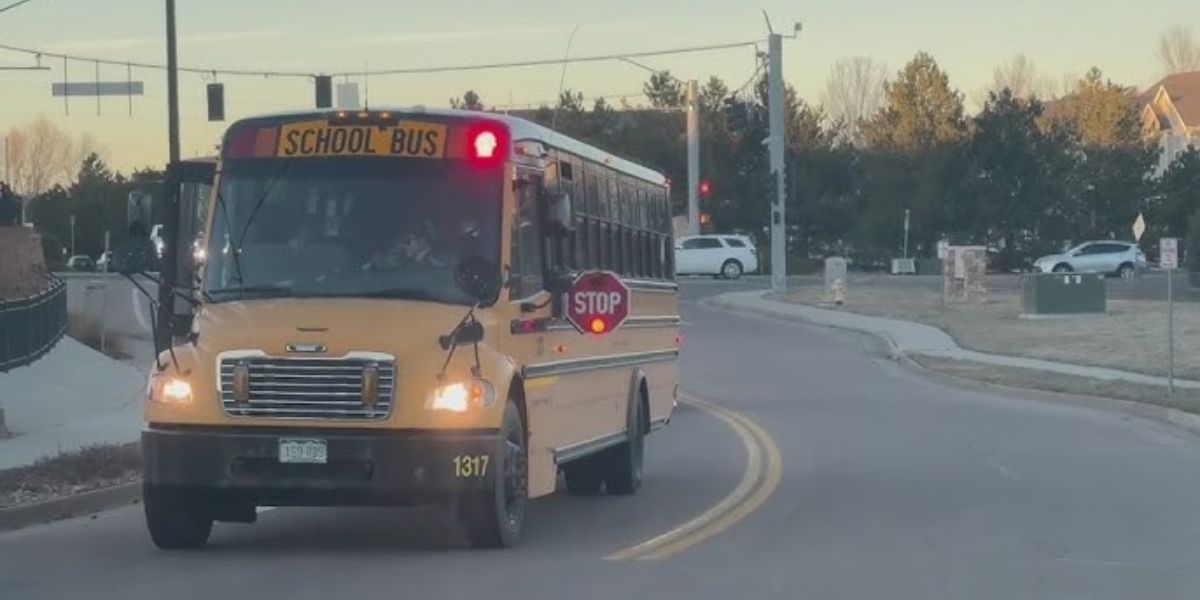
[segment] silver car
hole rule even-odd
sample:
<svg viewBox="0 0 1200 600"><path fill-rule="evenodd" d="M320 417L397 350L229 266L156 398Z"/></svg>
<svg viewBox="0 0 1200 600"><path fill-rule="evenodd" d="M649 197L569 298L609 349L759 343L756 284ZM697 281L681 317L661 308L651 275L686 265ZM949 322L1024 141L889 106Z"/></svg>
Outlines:
<svg viewBox="0 0 1200 600"><path fill-rule="evenodd" d="M1118 275L1124 278L1132 278L1140 271L1145 270L1147 264L1146 257L1136 243L1109 240L1085 242L1061 254L1043 256L1033 263L1035 270L1045 273L1079 272L1084 273L1101 273Z"/></svg>

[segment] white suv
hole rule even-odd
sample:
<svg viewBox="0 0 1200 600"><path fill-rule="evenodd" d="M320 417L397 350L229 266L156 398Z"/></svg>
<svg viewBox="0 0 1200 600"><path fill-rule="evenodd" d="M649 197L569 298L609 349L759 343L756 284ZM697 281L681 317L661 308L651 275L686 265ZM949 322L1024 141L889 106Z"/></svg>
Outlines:
<svg viewBox="0 0 1200 600"><path fill-rule="evenodd" d="M711 275L735 280L744 273L751 273L757 270L758 266L757 252L751 239L740 235L699 235L680 238L676 241L675 252L675 272L680 275Z"/></svg>
<svg viewBox="0 0 1200 600"><path fill-rule="evenodd" d="M1040 257L1034 264L1035 270L1045 273L1058 272L1080 272L1114 274L1126 278L1132 278L1138 271L1145 270L1147 265L1145 256L1136 243L1117 241L1094 241L1083 243L1062 254Z"/></svg>

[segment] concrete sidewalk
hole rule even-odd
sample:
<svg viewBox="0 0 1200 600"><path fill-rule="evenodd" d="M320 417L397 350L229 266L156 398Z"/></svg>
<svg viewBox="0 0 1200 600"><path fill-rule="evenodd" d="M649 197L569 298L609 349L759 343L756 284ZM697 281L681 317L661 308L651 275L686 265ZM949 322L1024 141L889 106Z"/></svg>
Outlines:
<svg viewBox="0 0 1200 600"><path fill-rule="evenodd" d="M0 374L0 407L4 410L7 427L15 437L0 440L0 470L31 464L41 458L99 443L116 444L138 441L141 429L140 402L145 384L144 374L127 364L110 358L65 335L51 351L32 364Z"/></svg>
<svg viewBox="0 0 1200 600"><path fill-rule="evenodd" d="M742 310L819 325L858 331L874 335L886 340L894 352L905 354L915 354L1044 371L1087 378L1166 387L1168 383L1166 378L1108 368L1081 365L973 351L962 348L945 332L933 326L907 321L870 316L766 299L764 291L726 293L713 299L713 304L729 309ZM1200 381L1175 378L1175 387L1200 390Z"/></svg>

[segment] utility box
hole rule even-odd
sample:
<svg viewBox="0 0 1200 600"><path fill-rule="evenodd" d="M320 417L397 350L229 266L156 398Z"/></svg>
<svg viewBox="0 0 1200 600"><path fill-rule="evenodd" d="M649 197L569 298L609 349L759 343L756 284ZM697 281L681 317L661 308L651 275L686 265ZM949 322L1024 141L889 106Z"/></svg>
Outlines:
<svg viewBox="0 0 1200 600"><path fill-rule="evenodd" d="M893 258L891 265L891 273L894 275L903 275L901 274L914 275L917 273L916 261L912 258Z"/></svg>
<svg viewBox="0 0 1200 600"><path fill-rule="evenodd" d="M846 288L848 281L848 260L842 257L829 257L825 259L824 282L826 301L841 305L845 300Z"/></svg>
<svg viewBox="0 0 1200 600"><path fill-rule="evenodd" d="M1064 273L1060 274L1027 274L1022 276L1022 315L1104 314L1106 310L1107 290L1103 274L1087 274Z"/></svg>

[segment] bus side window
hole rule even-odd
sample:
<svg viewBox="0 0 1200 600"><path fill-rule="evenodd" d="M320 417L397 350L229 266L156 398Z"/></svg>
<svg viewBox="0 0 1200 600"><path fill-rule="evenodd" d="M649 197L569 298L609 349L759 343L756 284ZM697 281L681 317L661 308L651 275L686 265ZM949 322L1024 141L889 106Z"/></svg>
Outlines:
<svg viewBox="0 0 1200 600"><path fill-rule="evenodd" d="M539 178L532 178L516 190L516 203L511 232L512 247L510 299L520 299L530 297L543 289L542 272L542 240L537 197L538 191L541 187Z"/></svg>

